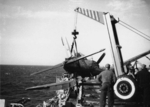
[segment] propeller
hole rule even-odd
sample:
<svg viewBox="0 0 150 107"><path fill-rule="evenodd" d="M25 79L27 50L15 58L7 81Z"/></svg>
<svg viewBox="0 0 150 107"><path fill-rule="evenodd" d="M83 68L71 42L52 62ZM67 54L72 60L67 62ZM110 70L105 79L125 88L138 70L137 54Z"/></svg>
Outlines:
<svg viewBox="0 0 150 107"><path fill-rule="evenodd" d="M44 72L50 70L58 68L64 66L64 64L70 64L85 58L93 55L101 52L105 50L106 49L101 49L101 50L91 54L84 56L73 59L67 60L62 63L56 65L50 68L45 69L41 71L32 73L31 75L30 73L31 76L34 75ZM104 56L103 54L100 58L102 61L102 57L104 57ZM99 62L100 62L100 61L99 60Z"/></svg>
<svg viewBox="0 0 150 107"><path fill-rule="evenodd" d="M107 54L103 53L97 61L97 64L99 64L105 56Z"/></svg>

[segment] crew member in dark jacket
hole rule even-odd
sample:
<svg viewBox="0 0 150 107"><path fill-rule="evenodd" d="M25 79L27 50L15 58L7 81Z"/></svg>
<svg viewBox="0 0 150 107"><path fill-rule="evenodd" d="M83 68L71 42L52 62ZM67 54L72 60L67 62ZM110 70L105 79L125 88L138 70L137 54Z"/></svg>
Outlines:
<svg viewBox="0 0 150 107"><path fill-rule="evenodd" d="M138 72L136 76L137 77L137 81L139 85L140 89L141 88L143 96L143 99L144 107L150 107L150 72L148 72L148 68L147 70L145 63L144 65L143 63L141 71Z"/></svg>
<svg viewBox="0 0 150 107"><path fill-rule="evenodd" d="M110 64L106 64L105 66L106 70L100 73L97 78L99 82L103 83L102 84L101 88L100 107L105 107L106 103L106 95L108 95L108 107L113 107L114 101L114 95L113 86L116 80L116 77L113 71L113 70L110 69Z"/></svg>

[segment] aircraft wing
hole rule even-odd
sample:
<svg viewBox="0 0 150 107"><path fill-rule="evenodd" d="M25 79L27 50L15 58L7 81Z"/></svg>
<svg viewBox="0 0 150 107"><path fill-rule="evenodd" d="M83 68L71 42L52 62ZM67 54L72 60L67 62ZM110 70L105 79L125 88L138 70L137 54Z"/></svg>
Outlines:
<svg viewBox="0 0 150 107"><path fill-rule="evenodd" d="M127 65L127 64L135 61L149 54L150 54L150 50L147 51L142 53L136 56L131 58L123 63L125 64L123 65Z"/></svg>
<svg viewBox="0 0 150 107"><path fill-rule="evenodd" d="M54 69L60 67L64 65L64 63L59 63L61 64L58 64L52 67L50 67L46 69L42 70L38 72L33 72L35 73L30 74L30 76L38 74L46 71Z"/></svg>
<svg viewBox="0 0 150 107"><path fill-rule="evenodd" d="M65 81L56 83L48 84L36 86L30 87L25 89L28 90L37 90L48 89L52 91L60 90L61 89L65 89L75 86L76 82L75 80L68 80L70 81Z"/></svg>

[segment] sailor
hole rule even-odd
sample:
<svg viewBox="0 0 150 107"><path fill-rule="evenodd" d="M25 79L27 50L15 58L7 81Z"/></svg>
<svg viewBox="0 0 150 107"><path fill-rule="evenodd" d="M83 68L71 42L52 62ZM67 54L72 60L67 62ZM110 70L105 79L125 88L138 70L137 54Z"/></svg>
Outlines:
<svg viewBox="0 0 150 107"><path fill-rule="evenodd" d="M138 72L136 76L137 77L137 81L139 85L140 89L141 87L143 97L143 101L144 107L150 107L150 73L148 72L148 68L147 70L145 63L144 65L143 63L141 71Z"/></svg>
<svg viewBox="0 0 150 107"><path fill-rule="evenodd" d="M131 63L130 63L128 64L127 65L127 75L129 75L133 77L134 79L135 77L135 70Z"/></svg>
<svg viewBox="0 0 150 107"><path fill-rule="evenodd" d="M116 77L113 71L113 70L110 69L110 64L106 64L105 66L105 70L98 75L97 79L102 85L100 91L101 89L101 93L100 97L101 95L100 100L100 107L105 107L106 103L106 94L108 97L108 107L113 107L114 102L114 98L113 94L114 96L113 86L116 80Z"/></svg>

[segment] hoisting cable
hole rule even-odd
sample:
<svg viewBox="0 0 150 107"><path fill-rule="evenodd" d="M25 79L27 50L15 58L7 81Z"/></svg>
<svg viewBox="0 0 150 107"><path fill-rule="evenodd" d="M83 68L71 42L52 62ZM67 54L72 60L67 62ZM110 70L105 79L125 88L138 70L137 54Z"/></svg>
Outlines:
<svg viewBox="0 0 150 107"><path fill-rule="evenodd" d="M123 24L119 23L121 25L124 27L128 29L142 37L148 40L148 41L150 41L150 37L149 36L139 31L140 31L125 23L124 22L119 20L119 22L122 22ZM145 35L144 37L143 35ZM124 25L125 24L125 25ZM132 28L132 29L131 28ZM137 31L137 32L136 32ZM140 33L141 33L141 34ZM141 35L142 34L142 35Z"/></svg>
<svg viewBox="0 0 150 107"><path fill-rule="evenodd" d="M128 24L122 21L121 20L122 23L128 26L137 31L146 36L150 38L150 36L149 36L138 30L134 28Z"/></svg>
<svg viewBox="0 0 150 107"><path fill-rule="evenodd" d="M77 24L78 14L76 10L75 12L75 17L74 26L74 30L77 30ZM79 9L78 7L77 9Z"/></svg>

